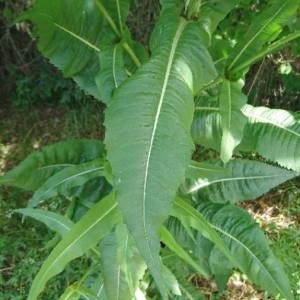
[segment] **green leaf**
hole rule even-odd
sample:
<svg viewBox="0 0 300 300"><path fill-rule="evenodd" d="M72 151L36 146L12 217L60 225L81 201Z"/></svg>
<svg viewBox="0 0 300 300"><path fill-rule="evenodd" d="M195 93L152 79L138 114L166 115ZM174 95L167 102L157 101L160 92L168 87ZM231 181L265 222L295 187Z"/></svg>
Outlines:
<svg viewBox="0 0 300 300"><path fill-rule="evenodd" d="M232 264L226 258L223 253L221 253L217 247L213 247L208 259L210 268L212 273L215 277L215 280L219 291L221 292L225 289L229 279L233 272L232 269Z"/></svg>
<svg viewBox="0 0 300 300"><path fill-rule="evenodd" d="M99 0L95 0L95 2L98 8L113 30L118 37L121 38L126 27L126 20L129 13L130 4L130 0L113 0L107 1Z"/></svg>
<svg viewBox="0 0 300 300"><path fill-rule="evenodd" d="M172 215L178 219L179 219L183 226L186 228L190 227L198 231L202 235L208 239L215 244L218 248L229 260L233 265L238 266L239 264L235 257L232 255L227 246L219 236L215 229L205 218L202 214L180 198L176 198L174 205L174 209Z"/></svg>
<svg viewBox="0 0 300 300"><path fill-rule="evenodd" d="M100 61L101 71L101 75L96 78L96 82L101 96L102 101L106 103L110 100L114 91L127 77L124 66L123 54L123 50L122 44L119 43L112 46L108 46L104 47L99 55Z"/></svg>
<svg viewBox="0 0 300 300"><path fill-rule="evenodd" d="M65 168L55 174L47 180L45 182L34 194L31 200L28 205L28 207L35 207L41 201L43 201L58 195L58 194L62 194L66 196L72 196L72 189L78 186L82 186L91 180L97 177L103 176L104 170L103 163L103 159L97 159L90 162L70 167Z"/></svg>
<svg viewBox="0 0 300 300"><path fill-rule="evenodd" d="M121 221L121 216L117 207L114 194L110 194L96 204L72 227L70 232L66 235L63 238L50 254L44 262L33 282L27 299L33 300L37 299L38 295L43 291L48 280L62 271L68 262L82 255L97 244L105 235L109 233L116 224Z"/></svg>
<svg viewBox="0 0 300 300"><path fill-rule="evenodd" d="M244 129L243 138L241 142L236 148L236 152L252 152L257 153L266 159L273 161L284 167L300 172L300 163L298 158L300 157L300 124L298 114L278 109L271 109L264 107L254 107L247 104L242 109L242 113L249 119ZM221 143L220 145L222 131L221 122L221 117L215 101L210 101L205 99L197 100L195 111L195 115L191 131L192 136L195 142L207 147L220 151Z"/></svg>
<svg viewBox="0 0 300 300"><path fill-rule="evenodd" d="M209 275L205 270L201 268L185 250L178 244L173 236L168 230L167 228L163 226L160 231L161 237L162 242L171 250L182 259L187 263L193 267L193 269L203 276L208 277Z"/></svg>
<svg viewBox="0 0 300 300"><path fill-rule="evenodd" d="M139 289L140 282L143 277L147 267L133 240L128 231L126 226L123 224L116 228L116 238L119 246L117 250L117 255L119 263L124 274L131 292L132 296L136 295Z"/></svg>
<svg viewBox="0 0 300 300"><path fill-rule="evenodd" d="M239 69L239 65L243 63L248 58L255 55L262 47L267 42L273 41L280 33L283 27L296 12L298 5L298 1L280 1L274 0L263 10L262 10L258 17L254 19L246 33L238 39L236 45L230 53L227 63L227 68L228 76L230 77L234 76L235 68Z"/></svg>
<svg viewBox="0 0 300 300"><path fill-rule="evenodd" d="M108 299L115 300L121 300L119 299L129 300L133 299L133 295L132 295L127 281L121 268L121 266L117 256L118 242L117 244L115 232L112 232L101 240L99 246L101 254L101 268L104 280L104 288Z"/></svg>
<svg viewBox="0 0 300 300"><path fill-rule="evenodd" d="M229 248L232 254L238 262L240 266L240 270L246 274L250 280L259 285L264 289L270 292L274 296L279 294L286 299L294 299L290 287L288 278L285 274L283 269L272 253L269 247L263 231L259 227L250 215L245 211L232 205L228 205L214 204L210 202L202 202L198 208L199 210L212 225L215 230L219 233L223 240Z"/></svg>
<svg viewBox="0 0 300 300"><path fill-rule="evenodd" d="M220 21L225 18L228 14L236 5L239 1L239 0L224 1L222 0L206 0L208 1L203 1L203 3L201 3L201 17L199 20L199 22L203 28L208 34L210 40Z"/></svg>
<svg viewBox="0 0 300 300"><path fill-rule="evenodd" d="M242 93L238 84L231 82L225 79L222 84L219 100L219 106L221 117L222 131L223 131L221 143L221 153L220 155L223 162L228 162L232 156L234 148L239 144L242 139L244 127L247 121L246 117L242 114L241 109L247 101L247 97Z"/></svg>
<svg viewBox="0 0 300 300"><path fill-rule="evenodd" d="M214 275L219 291L223 290L226 285L229 278L232 273L233 266L223 253L219 251L217 247L209 240L201 235L200 233L193 229L191 236L185 228L176 217L170 217L166 225L178 243L192 255L195 261L199 266L200 268L204 269L207 274ZM183 267L183 263L178 261L178 260L167 257L168 266L172 265L173 266L172 270L176 275L180 282L180 277L178 278L178 274L184 275L186 277L190 275L194 271Z"/></svg>
<svg viewBox="0 0 300 300"><path fill-rule="evenodd" d="M109 299L116 300L120 299L129 300L134 299L137 288L138 290L139 283L143 276L146 269L146 265L133 243L125 225L121 224L116 229L116 231L107 236L100 242L101 260L101 267L104 280L104 288Z"/></svg>
<svg viewBox="0 0 300 300"><path fill-rule="evenodd" d="M191 134L193 139L195 143L199 144L208 148L212 148L216 150L220 151L221 147L222 131L221 120L220 111L219 113L218 95L212 94L205 92L199 97L198 97L195 103L195 110L194 119L191 128Z"/></svg>
<svg viewBox="0 0 300 300"><path fill-rule="evenodd" d="M212 179L200 178L195 181L191 181L189 186L187 189L187 193L192 193L197 192L197 199L208 199L213 202L225 203L229 202L233 203L238 201L254 199L268 192L269 190L286 181L293 178L298 175L297 173L264 163L256 161L243 159L234 159L227 164L226 167L229 173L222 174L217 178ZM221 166L223 164L219 161L215 161L217 166Z"/></svg>
<svg viewBox="0 0 300 300"><path fill-rule="evenodd" d="M28 156L21 164L0 178L0 184L18 187L27 190L36 190L49 178L55 173L65 168L89 161L104 156L104 146L101 141L81 139L79 140L72 140L60 142L49 146L44 147Z"/></svg>
<svg viewBox="0 0 300 300"><path fill-rule="evenodd" d="M59 300L76 300L80 299L97 300L99 299L95 293L91 290L84 286L83 286L76 283L67 287L63 294L63 295L60 296Z"/></svg>
<svg viewBox="0 0 300 300"><path fill-rule="evenodd" d="M101 49L120 41L125 36L126 26L126 18L129 12L130 0L105 1L107 2L99 1L68 0L51 2L43 0L39 0L34 3L33 8L21 16L19 20L29 19L37 26L37 33L40 37L39 48L45 57L49 58L52 63L62 71L65 77L71 77L76 81L79 86L98 99L102 100L95 82L95 78L101 74L101 68L98 58ZM130 56L135 56L133 50Z"/></svg>
<svg viewBox="0 0 300 300"><path fill-rule="evenodd" d="M23 15L21 19L29 19L36 25L39 38L39 49L56 67L60 69L65 77L72 77L78 85L96 98L100 99L99 93L95 81L95 77L100 71L98 56L102 43L104 32L106 32L105 38L109 35L113 40L115 36L110 28L105 22L97 7L93 1L77 0L61 0L57 1L38 0L34 4L31 10Z"/></svg>
<svg viewBox="0 0 300 300"><path fill-rule="evenodd" d="M194 82L197 88L204 72L199 57L207 56L209 62L209 55L199 41L198 24L193 22L188 23L166 9L161 17L153 35L151 44L152 56L148 63L144 64L134 75L123 83L115 92L106 112L105 124L107 129L105 141L115 180L118 203L124 217L124 221L135 240L139 249L163 295L166 296L166 290L163 283L160 258L158 254L160 249L159 238L159 228L171 210L176 191L184 178L184 174L189 162L193 146L189 133L193 115Z"/></svg>
<svg viewBox="0 0 300 300"><path fill-rule="evenodd" d="M60 234L62 237L66 235L71 229L71 228L74 224L71 220L61 215L57 214L53 212L40 209L24 208L26 209L16 209L15 212L20 213L26 216L29 216L35 219L44 223L49 229L54 231Z"/></svg>
<svg viewBox="0 0 300 300"><path fill-rule="evenodd" d="M243 151L251 151L256 152L265 158L276 162L284 167L300 172L300 163L299 159L300 155L300 120L298 114L278 109L271 109L263 107L254 107L250 105L245 105L242 110L245 116L247 116L249 120L245 128L244 137L241 143L238 147L238 150Z"/></svg>
<svg viewBox="0 0 300 300"><path fill-rule="evenodd" d="M290 34L284 36L280 39L267 46L263 48L247 59L232 70L232 73L236 73L244 69L267 56L267 55L272 53L277 52L287 44L295 39L299 38L300 34L300 31L297 31Z"/></svg>
<svg viewBox="0 0 300 300"><path fill-rule="evenodd" d="M178 300L204 300L204 297L202 297L199 290L197 290L195 286L189 281L187 279L191 274L192 271L187 267L183 260L179 258L176 254L171 252L168 248L164 248L161 255L164 264L169 267L169 268L173 273L176 277L182 295L170 295L169 299Z"/></svg>
<svg viewBox="0 0 300 300"><path fill-rule="evenodd" d="M186 178L191 178L189 179L196 178L206 178L213 179L218 178L222 174L226 174L230 171L223 166L219 166L208 162L203 162L191 161L186 172Z"/></svg>
<svg viewBox="0 0 300 300"><path fill-rule="evenodd" d="M97 295L97 299L106 300L107 300L107 297L105 293L103 278L102 274L99 271L96 278L94 278L94 281L91 287L91 290Z"/></svg>

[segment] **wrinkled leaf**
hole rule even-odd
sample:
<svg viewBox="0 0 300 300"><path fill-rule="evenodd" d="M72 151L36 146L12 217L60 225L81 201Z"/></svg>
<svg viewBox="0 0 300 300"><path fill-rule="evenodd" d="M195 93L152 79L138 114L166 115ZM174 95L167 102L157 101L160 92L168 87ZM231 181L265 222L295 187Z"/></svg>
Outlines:
<svg viewBox="0 0 300 300"><path fill-rule="evenodd" d="M214 204L210 202L202 201L198 209L212 225L214 229L218 232L227 246L238 262L243 273L247 275L249 279L271 293L274 296L279 294L286 299L293 299L288 278L285 274L283 269L279 262L277 261L269 247L268 242L263 232L249 214L245 211L232 205L228 205Z"/></svg>
<svg viewBox="0 0 300 300"><path fill-rule="evenodd" d="M284 167L300 172L300 120L298 115L284 110L276 109L271 109L264 107L254 107L250 105L245 105L242 110L245 116L247 116L249 121L245 128L244 137L241 143L238 147L238 150L256 152L267 159L274 161Z"/></svg>
<svg viewBox="0 0 300 300"><path fill-rule="evenodd" d="M170 212L176 191L183 179L185 171L188 165L193 147L189 132L193 114L193 107L194 83L198 87L204 72L197 56L206 56L210 63L209 55L199 41L198 25L192 22L188 24L168 10L164 13L152 37L152 56L148 63L144 64L134 75L123 83L115 92L106 112L105 124L107 129L105 142L107 146L108 156L115 179L118 202L128 229L134 238L141 253L152 273L163 295L167 295L163 283L160 258L158 254L160 246L158 232L161 224Z"/></svg>
<svg viewBox="0 0 300 300"><path fill-rule="evenodd" d="M240 159L236 159L229 162L226 166L228 173L222 174L217 178L212 179L200 178L194 181L190 181L190 184L187 189L187 193L193 193L197 192L197 199L208 199L213 202L224 203L229 202L233 203L238 201L254 199L266 193L271 189L288 180L293 178L298 175L297 173L264 163L252 160ZM219 161L215 161L217 166L221 166L223 164Z"/></svg>

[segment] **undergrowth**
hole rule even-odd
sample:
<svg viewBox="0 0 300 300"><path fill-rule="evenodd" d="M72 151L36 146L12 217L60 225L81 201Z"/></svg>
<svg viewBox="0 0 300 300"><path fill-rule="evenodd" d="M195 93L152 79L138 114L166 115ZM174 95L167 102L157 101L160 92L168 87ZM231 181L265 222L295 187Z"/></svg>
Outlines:
<svg viewBox="0 0 300 300"><path fill-rule="evenodd" d="M98 127L102 120L102 110L98 103L90 104L84 110L78 108L69 110L63 107L53 108L35 109L30 115L25 111L7 106L0 111L0 130L1 134L0 147L0 172L11 168L17 164L34 149L63 139L84 137L97 138L102 138L104 132ZM22 216L12 213L14 209L26 205L30 195L20 190L1 186L0 191L0 250L0 298L21 300L26 298L29 288L36 273L50 250L46 246L50 246L51 241L55 242L55 235L46 228L42 223L36 222L27 217L22 224ZM300 267L299 262L300 250L300 186L299 182L290 182L278 188L254 203L248 202L244 205L266 231L270 239L272 249L278 258L282 261L289 276L293 290L300 292ZM264 293L256 290L245 277L236 272L229 282L226 290L220 295L213 280L208 281L203 278L191 276L190 281L209 299L265 299ZM85 258L74 260L63 273L49 283L48 287L40 299L56 299L68 285L78 280L89 266ZM64 213L65 209L64 202L55 201L49 209L58 209ZM288 249L296 249L293 253Z"/></svg>

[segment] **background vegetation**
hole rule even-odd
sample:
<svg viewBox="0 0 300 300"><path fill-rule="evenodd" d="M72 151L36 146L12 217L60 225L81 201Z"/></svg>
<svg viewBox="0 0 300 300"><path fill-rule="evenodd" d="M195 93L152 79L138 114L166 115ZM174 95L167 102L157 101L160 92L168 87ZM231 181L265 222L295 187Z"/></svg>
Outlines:
<svg viewBox="0 0 300 300"><path fill-rule="evenodd" d="M0 174L10 169L34 150L48 144L69 138L87 137L92 138L102 138L103 106L83 93L71 80L65 79L37 52L35 40L30 37L31 29L28 23L11 25L17 15L30 5L31 1L22 0L10 1L1 0L0 5L2 13L0 17L0 83L0 131ZM30 196L25 193L15 189L0 187L0 299L25 299L32 281L42 263L49 252L54 235L42 225L27 218L22 222L21 217L11 212L16 208L25 206ZM300 217L300 179L285 184L254 203L242 203L267 232L274 252L281 259L290 278L293 290L300 296ZM254 105L263 105L274 108L282 108L300 111L300 70L299 43L294 43L292 47L286 47L279 54L273 55L254 65L248 74L245 90ZM196 276L189 279L211 299L215 298L230 299L263 299L264 294L248 283L246 279L237 272L230 282L227 290L222 295L218 294L213 280L207 281ZM128 24L134 31L135 38L146 43L151 32L159 10L158 1L152 0L132 1L132 9ZM84 259L74 261L57 279L49 284L43 299L56 299L70 283L79 279L88 265ZM234 29L234 24L239 21L241 12L237 10L227 17ZM49 204L66 213L65 202L58 200ZM252 11L266 1L253 1Z"/></svg>

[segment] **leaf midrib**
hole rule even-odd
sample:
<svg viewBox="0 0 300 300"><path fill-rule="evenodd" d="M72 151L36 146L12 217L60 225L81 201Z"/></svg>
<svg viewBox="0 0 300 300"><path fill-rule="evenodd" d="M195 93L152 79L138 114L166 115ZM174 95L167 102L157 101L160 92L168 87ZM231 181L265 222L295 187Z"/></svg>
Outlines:
<svg viewBox="0 0 300 300"><path fill-rule="evenodd" d="M246 50L251 43L255 40L257 36L269 26L269 24L273 22L273 21L282 10L284 7L288 2L288 1L284 3L283 4L274 15L270 18L268 22L264 22L263 25L259 31L249 40L241 50L239 53L232 62L228 68L228 70L231 70L236 62L242 55Z"/></svg>
<svg viewBox="0 0 300 300"><path fill-rule="evenodd" d="M55 26L69 34L76 39L83 43L90 48L96 51L96 52L100 52L100 48L99 48L95 45L94 45L90 42L81 37L75 33L60 25L56 23L54 23L54 27Z"/></svg>
<svg viewBox="0 0 300 300"><path fill-rule="evenodd" d="M282 129L300 138L300 134L299 134L296 132L291 130L285 126L278 123L264 116L256 115L253 112L245 111L245 108L247 108L247 106L242 109L242 113L248 117L248 118L252 118L262 122L264 124L270 124L274 126Z"/></svg>
<svg viewBox="0 0 300 300"><path fill-rule="evenodd" d="M152 152L154 140L156 133L160 115L163 102L172 67L176 48L181 35L187 23L182 18L179 24L175 35L173 41L170 51L170 53L167 65L162 88L158 105L157 110L154 121L153 128L150 140L148 151L147 150L148 155L146 161L146 166L144 175L143 196L142 201L143 217L142 221L143 225L145 240L147 241L148 251L152 261L154 261L149 243L149 241L146 223L146 199L148 179L149 168Z"/></svg>
<svg viewBox="0 0 300 300"><path fill-rule="evenodd" d="M264 175L258 176L240 177L236 177L217 179L212 181L204 182L206 183L205 185L203 181L201 184L197 184L192 188L187 192L190 193L191 193L196 191L202 188L219 182L232 181L243 181L259 179L274 178L279 177L283 177L283 175L279 175L273 174L275 175Z"/></svg>
<svg viewBox="0 0 300 300"><path fill-rule="evenodd" d="M223 234L234 241L247 251L259 265L260 265L261 269L265 270L265 272L278 289L282 295L286 295L278 285L277 283L273 278L270 273L265 267L262 263L252 251L245 245L236 238L229 233L223 230L217 226L213 224L210 225L214 228L214 229L222 234Z"/></svg>
<svg viewBox="0 0 300 300"><path fill-rule="evenodd" d="M39 198L43 197L46 194L58 186L61 185L66 182L75 178L86 174L95 172L100 170L104 168L101 166L102 167L93 168L95 169L90 169L83 171L79 173L77 173L64 179L65 180L60 181L54 185L53 185L39 196Z"/></svg>
<svg viewBox="0 0 300 300"><path fill-rule="evenodd" d="M227 85L227 91L228 107L225 112L228 118L227 123L224 124L223 135L223 139L224 139L222 144L224 152L226 152L232 147L229 145L229 138L231 134L231 130L232 108L231 87L229 81L226 81L223 83ZM219 110L222 112L222 109Z"/></svg>
<svg viewBox="0 0 300 300"><path fill-rule="evenodd" d="M58 260L60 260L63 255L77 242L81 239L81 237L86 235L90 229L94 227L98 223L101 221L115 209L117 208L117 203L115 203L100 217L102 218L99 218L88 227L79 235L73 241L73 242L68 245L55 259L46 270L43 274L40 280L40 282L43 282L44 278L47 278L49 273L53 266L55 266Z"/></svg>

